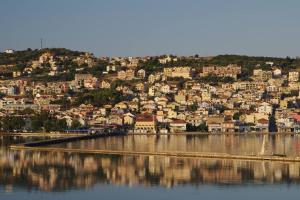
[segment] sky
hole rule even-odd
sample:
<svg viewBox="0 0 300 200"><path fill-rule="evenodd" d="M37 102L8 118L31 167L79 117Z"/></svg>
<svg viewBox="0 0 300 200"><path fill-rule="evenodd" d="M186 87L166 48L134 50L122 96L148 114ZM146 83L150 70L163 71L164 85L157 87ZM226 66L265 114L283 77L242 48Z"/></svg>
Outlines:
<svg viewBox="0 0 300 200"><path fill-rule="evenodd" d="M0 0L0 51L10 48L17 50L40 47L40 37L44 42L44 47L62 47L74 50L93 52L96 56L138 56L167 54L182 55L191 55L198 54L202 56L210 56L222 54L238 54L245 55L291 57L300 56L300 13L300 0Z"/></svg>

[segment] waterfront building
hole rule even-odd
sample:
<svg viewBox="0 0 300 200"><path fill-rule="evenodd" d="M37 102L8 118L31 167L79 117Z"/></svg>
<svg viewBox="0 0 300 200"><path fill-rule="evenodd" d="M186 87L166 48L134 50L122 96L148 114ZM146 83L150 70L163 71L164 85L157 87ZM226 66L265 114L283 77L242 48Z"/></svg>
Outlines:
<svg viewBox="0 0 300 200"><path fill-rule="evenodd" d="M157 131L157 121L155 116L153 115L141 114L136 116L136 120L134 130L135 133L156 133Z"/></svg>

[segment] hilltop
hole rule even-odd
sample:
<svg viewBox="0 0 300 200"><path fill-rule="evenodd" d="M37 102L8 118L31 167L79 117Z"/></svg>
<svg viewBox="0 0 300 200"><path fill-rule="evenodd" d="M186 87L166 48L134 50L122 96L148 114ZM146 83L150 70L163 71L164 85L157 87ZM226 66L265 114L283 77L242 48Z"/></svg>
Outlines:
<svg viewBox="0 0 300 200"><path fill-rule="evenodd" d="M115 59L111 58L97 58L91 53L79 51L75 51L63 48L47 48L40 50L34 49L36 50L29 49L21 51L16 51L12 53L0 53L0 75L2 79L21 78L28 78L32 80L47 81L60 81L73 80L75 72L84 73L90 73L94 75L101 76L108 66L111 65L123 67L127 64L121 63L119 61L130 63L131 57ZM207 57L202 57L198 55L188 56L160 55L162 56L144 57L137 57L138 61L135 66L139 69L144 69L151 73L154 72L161 71L165 67L188 66L192 67L197 71L201 71L203 66L216 65L220 65L225 66L231 64L236 64L242 67L242 73L241 77L249 77L254 69L261 68L269 71L274 65L285 72L292 69L296 69L300 64L300 59L287 57L286 58L272 57L237 55L222 55Z"/></svg>

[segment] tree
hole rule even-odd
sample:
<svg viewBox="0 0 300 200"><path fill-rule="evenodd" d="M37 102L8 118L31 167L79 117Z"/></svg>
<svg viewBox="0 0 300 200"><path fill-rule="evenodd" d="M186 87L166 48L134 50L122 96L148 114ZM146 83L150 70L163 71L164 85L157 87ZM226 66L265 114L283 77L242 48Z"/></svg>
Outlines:
<svg viewBox="0 0 300 200"><path fill-rule="evenodd" d="M33 109L29 108L26 108L18 113L22 114L20 115L30 115L35 113Z"/></svg>
<svg viewBox="0 0 300 200"><path fill-rule="evenodd" d="M1 92L0 93L0 98L2 98L6 96L6 94Z"/></svg>
<svg viewBox="0 0 300 200"><path fill-rule="evenodd" d="M7 116L2 119L2 127L4 131L23 130L22 129L25 125L25 121L24 119L20 117L11 116Z"/></svg>
<svg viewBox="0 0 300 200"><path fill-rule="evenodd" d="M34 115L31 119L31 127L33 131L39 131L43 129L44 125L44 124L50 117L49 113L44 111L41 112L41 113Z"/></svg>
<svg viewBox="0 0 300 200"><path fill-rule="evenodd" d="M76 119L75 119L72 121L71 128L72 129L76 130L81 128L82 126L80 122Z"/></svg>
<svg viewBox="0 0 300 200"><path fill-rule="evenodd" d="M192 126L191 124L187 124L187 131L194 132L198 132L196 131L203 132L207 132L208 130L208 128L206 124L204 123L202 123L198 126Z"/></svg>
<svg viewBox="0 0 300 200"><path fill-rule="evenodd" d="M46 120L44 124L44 128L46 132L55 131L63 131L67 129L67 124L65 119L57 119L54 118Z"/></svg>
<svg viewBox="0 0 300 200"><path fill-rule="evenodd" d="M68 128L67 124L66 119L60 119L55 121L56 125L55 129L57 129L54 131L64 131Z"/></svg>
<svg viewBox="0 0 300 200"><path fill-rule="evenodd" d="M58 104L62 106L60 107L64 110L66 110L70 108L71 107L71 103L69 99L67 97L63 97L63 98L57 100L51 101L51 104Z"/></svg>
<svg viewBox="0 0 300 200"><path fill-rule="evenodd" d="M117 92L116 90L108 89L98 89L100 90L95 90L87 92L84 92L77 94L77 97L73 105L76 106L78 106L82 104L91 104L95 106L100 107L106 104L111 103L109 104L114 104L123 100L124 98L121 93Z"/></svg>
<svg viewBox="0 0 300 200"><path fill-rule="evenodd" d="M65 119L58 119L50 115L48 112L42 111L41 113L37 114L31 118L31 127L33 131L38 131L43 130L47 132L54 131L63 131L67 129L68 128L67 123Z"/></svg>
<svg viewBox="0 0 300 200"><path fill-rule="evenodd" d="M198 107L199 106L195 103L193 104L188 106L188 110L191 111L196 111Z"/></svg>
<svg viewBox="0 0 300 200"><path fill-rule="evenodd" d="M239 119L241 115L241 113L237 112L235 114L234 112L233 119L235 120L239 120Z"/></svg>
<svg viewBox="0 0 300 200"><path fill-rule="evenodd" d="M49 120L46 120L43 124L44 130L47 132L54 131L55 124L53 120L47 119Z"/></svg>

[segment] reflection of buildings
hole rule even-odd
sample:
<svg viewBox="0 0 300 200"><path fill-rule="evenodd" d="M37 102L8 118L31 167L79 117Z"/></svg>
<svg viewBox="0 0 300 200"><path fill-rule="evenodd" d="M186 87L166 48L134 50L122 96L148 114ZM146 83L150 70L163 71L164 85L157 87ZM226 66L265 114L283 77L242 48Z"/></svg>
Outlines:
<svg viewBox="0 0 300 200"><path fill-rule="evenodd" d="M78 154L54 152L28 152L24 151L16 152L11 152L0 148L0 184L4 185L8 188L19 186L24 187L29 189L36 188L47 191L72 189L73 188L87 188L99 183L107 183L119 185L142 185L146 186L157 185L165 187L171 187L175 185L197 185L210 183L215 184L223 184L261 183L283 183L300 182L300 163L289 163L233 160L222 160L168 157L160 156L120 156L100 155ZM147 136L137 137L133 136L123 140L117 137L112 138L102 141L101 145L120 147L127 148L131 148L135 142L134 148L151 151L164 148L174 149L180 147L182 150L191 148L192 145L199 146L199 141L195 139L177 137L171 138L164 136L159 138L152 136ZM232 145L239 144L236 137L220 138L221 143L230 149ZM83 149L87 143L91 146L99 145L97 140L76 143L73 145L80 145ZM206 138L206 143L213 142L214 138ZM282 143L275 142L280 148ZM68 145L72 147L73 143ZM239 141L244 145L244 142Z"/></svg>
<svg viewBox="0 0 300 200"><path fill-rule="evenodd" d="M161 135L157 136L151 135L131 135L124 137L110 137L87 141L82 141L76 142L66 145L58 145L59 147L93 149L104 149L133 151L148 152L164 151L165 152L173 151L186 152L206 152L225 153L239 155L262 155L283 154L294 157L296 156L300 156L300 135L291 136L273 135L272 136L266 135L215 135L200 135L196 136L174 135Z"/></svg>

